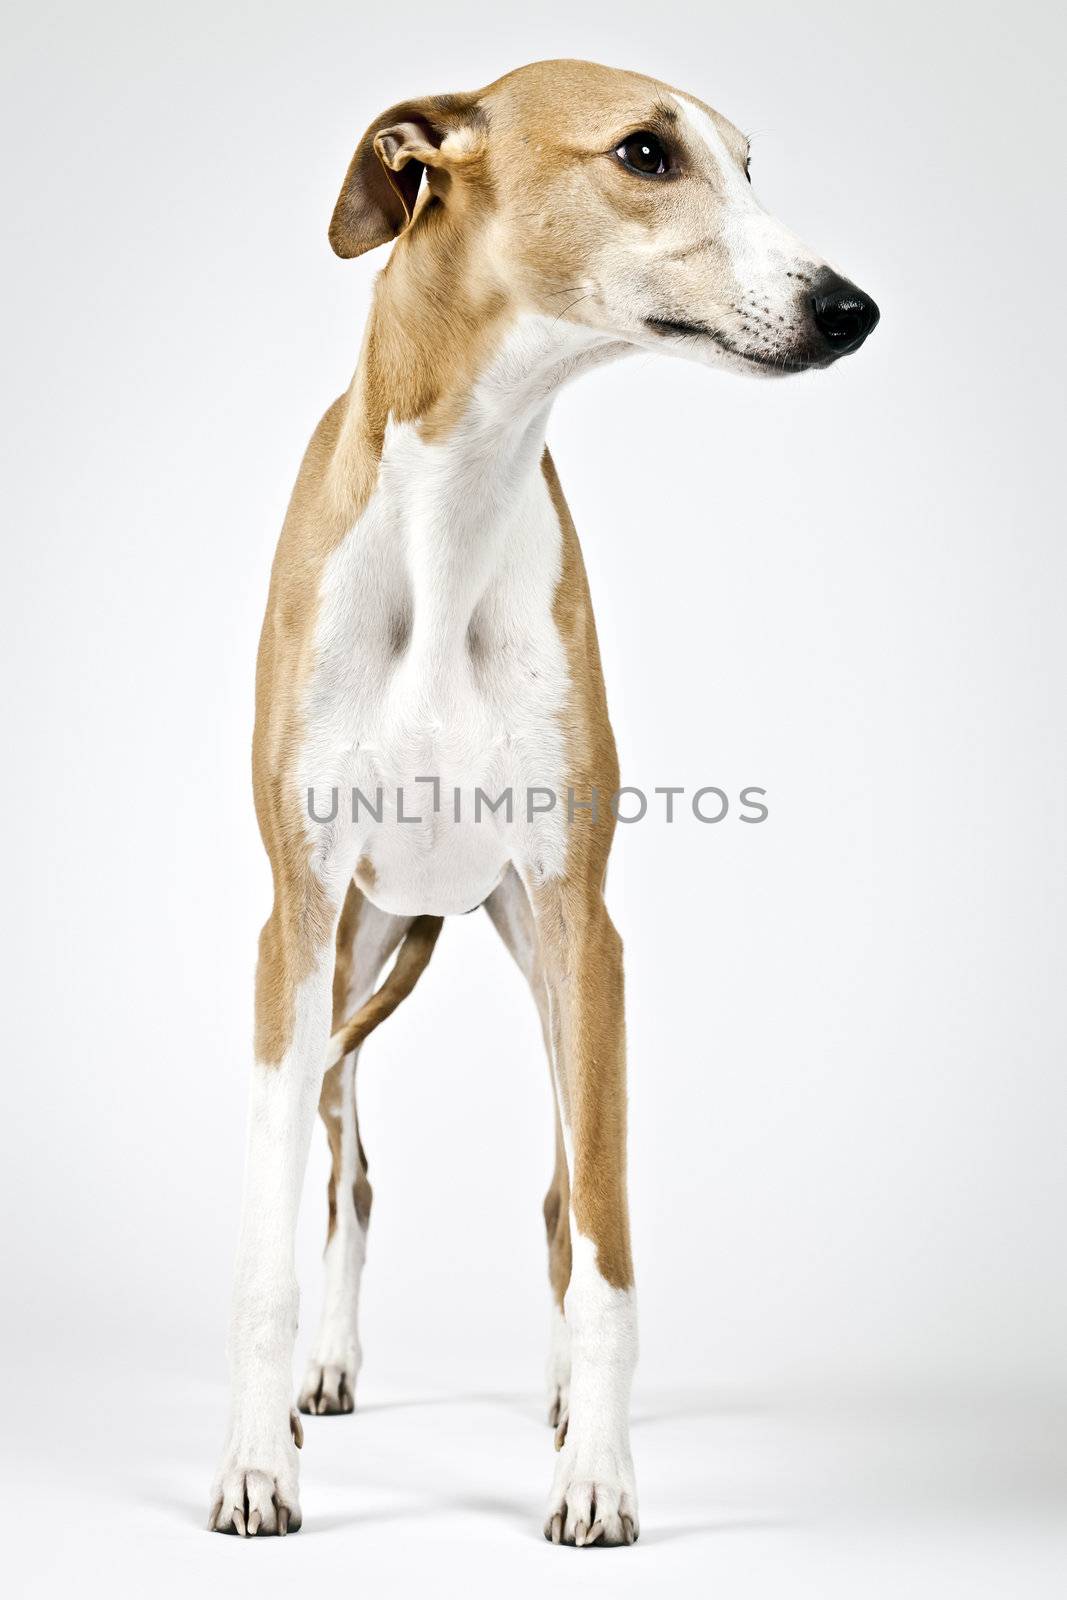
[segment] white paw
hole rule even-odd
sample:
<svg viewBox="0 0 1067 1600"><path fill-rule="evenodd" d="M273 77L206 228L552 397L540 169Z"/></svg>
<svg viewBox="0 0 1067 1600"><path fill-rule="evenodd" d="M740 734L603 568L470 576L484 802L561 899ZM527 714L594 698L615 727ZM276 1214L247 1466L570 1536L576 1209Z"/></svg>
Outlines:
<svg viewBox="0 0 1067 1600"><path fill-rule="evenodd" d="M635 1480L628 1447L624 1443L614 1448L601 1446L591 1451L583 1451L577 1441L568 1438L561 1448L544 1528L545 1537L553 1542L580 1546L633 1544L640 1535Z"/></svg>
<svg viewBox="0 0 1067 1600"><path fill-rule="evenodd" d="M320 1361L314 1358L308 1366L298 1399L299 1411L309 1415L337 1415L350 1413L354 1410L356 1381L359 1365L358 1358L349 1357L334 1361Z"/></svg>
<svg viewBox="0 0 1067 1600"><path fill-rule="evenodd" d="M247 1536L296 1533L302 1521L299 1499L297 1450L303 1442L302 1426L295 1412L291 1412L283 1429L269 1440L257 1444L235 1425L212 1489L208 1530Z"/></svg>

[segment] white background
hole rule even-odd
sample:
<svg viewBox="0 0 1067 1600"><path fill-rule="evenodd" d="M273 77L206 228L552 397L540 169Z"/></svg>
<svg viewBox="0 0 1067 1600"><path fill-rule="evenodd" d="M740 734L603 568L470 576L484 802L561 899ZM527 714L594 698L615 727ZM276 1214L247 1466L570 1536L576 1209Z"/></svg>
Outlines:
<svg viewBox="0 0 1067 1600"><path fill-rule="evenodd" d="M227 1592L346 1580L370 1593L507 1587L782 1594L1053 1592L1053 1515L1065 1486L1065 930L1062 444L1061 21L1038 5L549 3L518 12L479 2L51 5L8 4L5 31L3 677L8 693L4 810L5 1132L5 1490L23 1591ZM589 378L560 399L548 434L589 565L625 782L767 788L765 826L652 821L619 830L608 897L627 948L632 1200L642 1334L635 1442L645 1533L637 1550L585 1558L538 1542L552 1449L536 1421L548 1309L540 1203L552 1163L549 1089L532 1005L484 916L450 922L419 991L365 1051L359 1107L376 1196L364 1297L364 1416L308 1425L301 1539L249 1549L199 1532L225 1412L223 1346L240 1185L255 939L270 898L248 781L254 658L273 546L306 437L353 370L377 258L337 262L325 229L351 150L371 117L401 97L471 88L524 61L559 54L631 66L693 91L753 135L757 196L880 302L883 322L862 354L821 375L773 385L645 357ZM318 1309L327 1159L318 1131L298 1245L304 1296L298 1367Z"/></svg>

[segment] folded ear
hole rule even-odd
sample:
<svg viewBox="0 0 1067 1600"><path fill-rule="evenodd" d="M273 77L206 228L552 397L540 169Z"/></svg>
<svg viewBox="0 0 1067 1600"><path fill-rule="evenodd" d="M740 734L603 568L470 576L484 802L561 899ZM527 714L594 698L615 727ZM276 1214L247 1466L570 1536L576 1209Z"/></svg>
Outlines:
<svg viewBox="0 0 1067 1600"><path fill-rule="evenodd" d="M441 96L397 105L376 119L361 139L348 169L329 227L329 241L339 257L352 258L395 237L410 223L425 167L446 167L470 153L462 141L451 141L456 146L455 157L442 149L447 139L475 119L475 96Z"/></svg>

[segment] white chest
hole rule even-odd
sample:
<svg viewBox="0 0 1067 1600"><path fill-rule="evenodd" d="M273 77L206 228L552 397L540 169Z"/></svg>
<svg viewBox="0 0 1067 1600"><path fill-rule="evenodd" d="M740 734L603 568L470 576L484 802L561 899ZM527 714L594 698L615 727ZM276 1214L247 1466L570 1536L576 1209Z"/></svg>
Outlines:
<svg viewBox="0 0 1067 1600"><path fill-rule="evenodd" d="M337 789L337 815L328 826L308 819L318 854L329 844L348 863L369 862L369 896L384 909L401 914L463 912L482 902L511 861L531 863L538 872L560 871L565 850L560 805L548 814L536 792L559 794L564 783L562 715L569 686L564 651L552 614L561 561L561 532L534 446L487 459L421 442L413 428L394 428L387 437L378 487L359 520L330 560L324 574L299 773L302 798L314 787L316 815L327 816Z"/></svg>

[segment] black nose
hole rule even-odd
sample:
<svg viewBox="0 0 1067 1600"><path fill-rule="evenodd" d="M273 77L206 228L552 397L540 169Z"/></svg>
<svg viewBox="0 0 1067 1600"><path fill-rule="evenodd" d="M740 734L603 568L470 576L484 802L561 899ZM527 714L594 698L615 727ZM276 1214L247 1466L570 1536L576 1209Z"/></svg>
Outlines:
<svg viewBox="0 0 1067 1600"><path fill-rule="evenodd" d="M816 325L834 355L842 355L857 349L873 330L879 319L879 310L874 301L848 281L829 273L813 285L812 309Z"/></svg>

